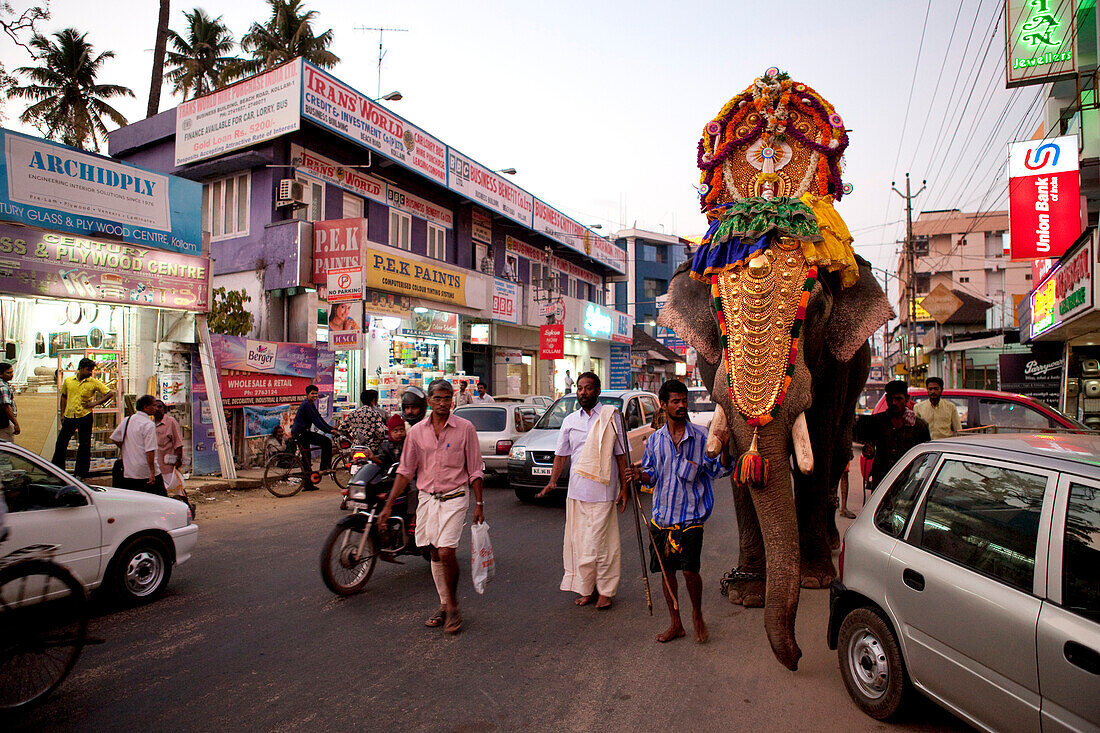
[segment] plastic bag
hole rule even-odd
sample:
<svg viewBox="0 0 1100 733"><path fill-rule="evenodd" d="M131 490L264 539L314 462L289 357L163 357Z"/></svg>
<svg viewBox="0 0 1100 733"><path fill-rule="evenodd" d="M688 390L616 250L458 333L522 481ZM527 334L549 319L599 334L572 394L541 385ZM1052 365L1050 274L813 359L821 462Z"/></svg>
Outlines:
<svg viewBox="0 0 1100 733"><path fill-rule="evenodd" d="M486 587L495 574L495 560L489 534L489 525L483 522L471 526L472 547L471 564L472 575L474 587L477 593L483 594Z"/></svg>
<svg viewBox="0 0 1100 733"><path fill-rule="evenodd" d="M163 476L166 491L169 496L175 498L186 497L186 493L183 476L178 468L174 468L170 473Z"/></svg>

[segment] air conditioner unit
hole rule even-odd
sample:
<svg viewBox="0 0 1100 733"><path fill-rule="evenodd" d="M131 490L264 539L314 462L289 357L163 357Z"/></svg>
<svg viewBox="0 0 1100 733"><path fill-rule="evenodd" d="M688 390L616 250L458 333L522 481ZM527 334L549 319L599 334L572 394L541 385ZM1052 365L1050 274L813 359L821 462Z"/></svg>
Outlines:
<svg viewBox="0 0 1100 733"><path fill-rule="evenodd" d="M298 204L307 204L304 184L294 179L283 179L279 182L276 206L286 206Z"/></svg>

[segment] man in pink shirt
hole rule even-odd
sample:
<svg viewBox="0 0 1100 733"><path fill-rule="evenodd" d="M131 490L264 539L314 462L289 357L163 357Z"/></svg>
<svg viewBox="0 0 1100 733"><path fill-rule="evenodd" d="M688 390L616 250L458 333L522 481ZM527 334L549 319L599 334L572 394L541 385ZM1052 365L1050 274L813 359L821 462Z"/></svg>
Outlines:
<svg viewBox="0 0 1100 733"><path fill-rule="evenodd" d="M405 489L411 480L416 479L419 497L416 515L415 541L418 546L430 548L432 573L440 600L440 608L424 623L430 627L443 626L445 632L453 634L461 630L462 619L457 602L459 570L455 552L460 539L468 504L468 490L472 490L476 501L473 522L484 522L482 491L483 467L476 430L469 421L451 414L453 389L449 381L437 379L428 386L428 401L431 408L430 419L420 421L408 431L394 485L379 516L379 524L384 526L391 514L393 502Z"/></svg>

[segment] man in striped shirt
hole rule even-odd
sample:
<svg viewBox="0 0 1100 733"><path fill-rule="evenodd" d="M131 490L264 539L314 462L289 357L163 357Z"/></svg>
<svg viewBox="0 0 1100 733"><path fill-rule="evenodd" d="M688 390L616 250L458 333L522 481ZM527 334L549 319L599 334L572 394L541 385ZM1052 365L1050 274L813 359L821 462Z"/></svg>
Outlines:
<svg viewBox="0 0 1100 733"><path fill-rule="evenodd" d="M681 570L691 601L695 640L700 643L706 642L709 634L701 612L702 581L699 572L704 523L713 508L712 480L729 473L728 430L716 430L716 435L724 446L718 458L707 458L705 450L707 431L688 420L688 390L682 382L669 379L662 386L658 395L668 421L648 439L640 467L631 469L632 477L654 487L651 528L651 572L660 572L662 562L669 581L664 591L670 614L670 627L656 636L656 640L663 643L686 635L674 601L678 590L675 572Z"/></svg>

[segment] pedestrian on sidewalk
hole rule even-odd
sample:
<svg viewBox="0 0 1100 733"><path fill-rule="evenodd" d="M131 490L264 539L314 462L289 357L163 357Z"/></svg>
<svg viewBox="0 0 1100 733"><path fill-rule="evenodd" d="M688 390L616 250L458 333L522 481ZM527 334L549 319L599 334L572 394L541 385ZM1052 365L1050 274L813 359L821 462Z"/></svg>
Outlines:
<svg viewBox="0 0 1100 733"><path fill-rule="evenodd" d="M708 459L706 452L707 430L688 421L688 389L681 381L673 379L665 382L659 390L659 400L667 418L667 422L648 439L640 468L630 467L632 477L654 487L650 551L652 573L666 572L667 585L662 584L670 616L670 627L655 637L657 642L664 643L686 635L678 609L676 571L682 572L692 606L694 637L697 643L705 643L710 636L701 611L702 582L700 572L700 559L705 523L713 507L712 480L729 474L728 431L721 429L714 431L724 447L718 457Z"/></svg>
<svg viewBox="0 0 1100 733"><path fill-rule="evenodd" d="M585 371L576 379L578 409L566 416L560 429L551 476L547 485L536 497L544 497L555 488L568 458L572 457L569 477L563 550L564 573L560 590L577 593L576 606L589 605L595 598L597 610L610 608L619 583L621 570L621 550L618 520L614 511L617 503L620 514L625 510L627 498L626 488L619 478L628 474L624 449L616 439L615 408L600 403L601 384L598 375Z"/></svg>
<svg viewBox="0 0 1100 733"><path fill-rule="evenodd" d="M439 608L424 624L430 627L443 626L446 633L454 634L461 630L463 622L457 599L459 572L456 553L469 503L469 491L473 492L476 501L473 523L484 523L484 504L482 496L483 467L477 433L472 423L452 413L453 387L449 381L437 379L429 383L428 394L431 410L429 419L422 420L409 429L402 451L396 480L377 521L384 527L391 514L394 501L415 478L418 490L415 535L416 546L429 548L432 572L440 602Z"/></svg>
<svg viewBox="0 0 1100 733"><path fill-rule="evenodd" d="M318 386L310 384L306 389L306 397L299 406L291 427L291 435L299 446L304 473L304 485L301 491L314 491L319 489L310 478L312 471L312 446L317 445L321 450L321 470L326 471L332 467L332 441L326 435L310 430L314 426L325 433L333 433L333 427L321 416L317 406L320 394Z"/></svg>
<svg viewBox="0 0 1100 733"><path fill-rule="evenodd" d="M94 419L93 410L107 402L114 396L113 390L93 375L97 363L90 358L82 358L78 364L77 375L66 378L60 386L60 408L62 415L62 424L59 430L52 459L53 464L64 470L68 444L74 433L78 436L78 447L74 474L80 478L86 478L90 472L91 441Z"/></svg>
<svg viewBox="0 0 1100 733"><path fill-rule="evenodd" d="M137 412L126 418L115 428L109 439L119 447L122 461L124 479L122 488L167 496L164 484L156 458L158 444L156 426L153 419L156 409L156 399L151 395L143 395L136 403Z"/></svg>
<svg viewBox="0 0 1100 733"><path fill-rule="evenodd" d="M14 399L14 395L10 382L14 375L14 370L12 364L5 362L0 362L0 442L13 442L15 436L21 432L17 417L17 411Z"/></svg>

